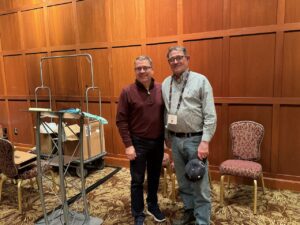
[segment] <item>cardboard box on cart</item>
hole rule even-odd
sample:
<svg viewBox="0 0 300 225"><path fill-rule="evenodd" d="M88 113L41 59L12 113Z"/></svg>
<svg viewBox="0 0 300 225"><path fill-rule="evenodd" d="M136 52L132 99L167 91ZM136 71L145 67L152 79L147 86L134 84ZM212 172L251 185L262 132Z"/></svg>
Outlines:
<svg viewBox="0 0 300 225"><path fill-rule="evenodd" d="M40 138L41 150L41 154L49 155L51 154L54 147L55 147L52 141L56 137L58 128L56 123L52 122L43 122L40 126Z"/></svg>
<svg viewBox="0 0 300 225"><path fill-rule="evenodd" d="M98 121L90 121L83 126L83 159L86 160L102 153L105 149L103 124ZM65 142L63 143L63 147L64 155L73 155L74 152L74 157L79 157L80 152L79 145L79 138L80 128L78 124L74 124L72 125L64 127L65 137ZM102 138L102 143L101 141Z"/></svg>

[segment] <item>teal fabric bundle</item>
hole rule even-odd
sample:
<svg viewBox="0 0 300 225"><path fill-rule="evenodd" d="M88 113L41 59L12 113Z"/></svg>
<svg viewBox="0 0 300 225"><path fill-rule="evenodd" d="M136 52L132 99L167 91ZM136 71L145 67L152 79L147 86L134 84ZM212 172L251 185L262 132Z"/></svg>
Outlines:
<svg viewBox="0 0 300 225"><path fill-rule="evenodd" d="M58 111L60 112L63 112L67 113L78 114L82 113L84 116L85 117L97 120L101 123L104 124L108 124L108 121L104 118L100 116L85 112L81 112L81 110L77 108L72 108L68 109Z"/></svg>

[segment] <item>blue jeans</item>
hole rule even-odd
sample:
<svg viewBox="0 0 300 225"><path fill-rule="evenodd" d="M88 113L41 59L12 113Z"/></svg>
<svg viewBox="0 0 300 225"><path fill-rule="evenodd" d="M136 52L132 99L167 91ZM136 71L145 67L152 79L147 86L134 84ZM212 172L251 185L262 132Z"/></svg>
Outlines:
<svg viewBox="0 0 300 225"><path fill-rule="evenodd" d="M162 161L164 152L164 138L162 137L155 140L151 140L133 136L132 140L137 156L135 160L130 160L131 186L131 209L133 217L144 216L144 206L143 189L143 185L145 177L145 171L147 167L147 180L148 184L147 189L148 189L146 202L147 201L148 208L151 206L157 206L157 194L159 183L160 174L162 165Z"/></svg>
<svg viewBox="0 0 300 225"><path fill-rule="evenodd" d="M194 210L194 215L196 219L196 224L210 224L211 202L210 194L211 193L208 175L208 161L206 161L206 172L202 179L198 181L194 182L188 180L185 176L185 166L189 160L197 157L197 151L200 141L201 143L202 136L195 136L187 138L183 138L172 136L172 154L175 166L175 170L178 182L179 188L179 193L182 199L184 206L185 210Z"/></svg>

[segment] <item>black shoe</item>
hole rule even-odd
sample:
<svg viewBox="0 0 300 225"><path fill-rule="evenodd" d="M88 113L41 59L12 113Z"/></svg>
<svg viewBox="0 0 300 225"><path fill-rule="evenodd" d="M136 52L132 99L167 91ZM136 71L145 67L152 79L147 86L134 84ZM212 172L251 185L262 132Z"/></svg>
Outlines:
<svg viewBox="0 0 300 225"><path fill-rule="evenodd" d="M195 218L193 212L193 210L189 209L191 210L186 210L183 215L180 219L174 219L173 221L173 225L187 225L193 222L195 222Z"/></svg>
<svg viewBox="0 0 300 225"><path fill-rule="evenodd" d="M145 217L143 216L138 216L136 217L135 218L134 225L144 225L144 223Z"/></svg>
<svg viewBox="0 0 300 225"><path fill-rule="evenodd" d="M156 207L148 207L148 209L146 211L147 214L152 216L153 217L155 221L160 222L162 222L166 220L166 219L165 215L161 212L158 206L154 206Z"/></svg>

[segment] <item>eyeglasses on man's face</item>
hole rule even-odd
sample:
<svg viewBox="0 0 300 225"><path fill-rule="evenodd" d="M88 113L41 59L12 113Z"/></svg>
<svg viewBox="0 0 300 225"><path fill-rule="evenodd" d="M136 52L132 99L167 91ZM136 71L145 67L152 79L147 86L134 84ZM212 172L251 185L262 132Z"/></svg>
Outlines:
<svg viewBox="0 0 300 225"><path fill-rule="evenodd" d="M168 59L169 64L170 63L174 63L176 59L177 62L182 60L185 56L183 55L178 55L173 57L172 57Z"/></svg>
<svg viewBox="0 0 300 225"><path fill-rule="evenodd" d="M135 67L135 71L138 72L146 71L145 72L149 71L152 67L150 66L149 66L143 66L139 67Z"/></svg>

